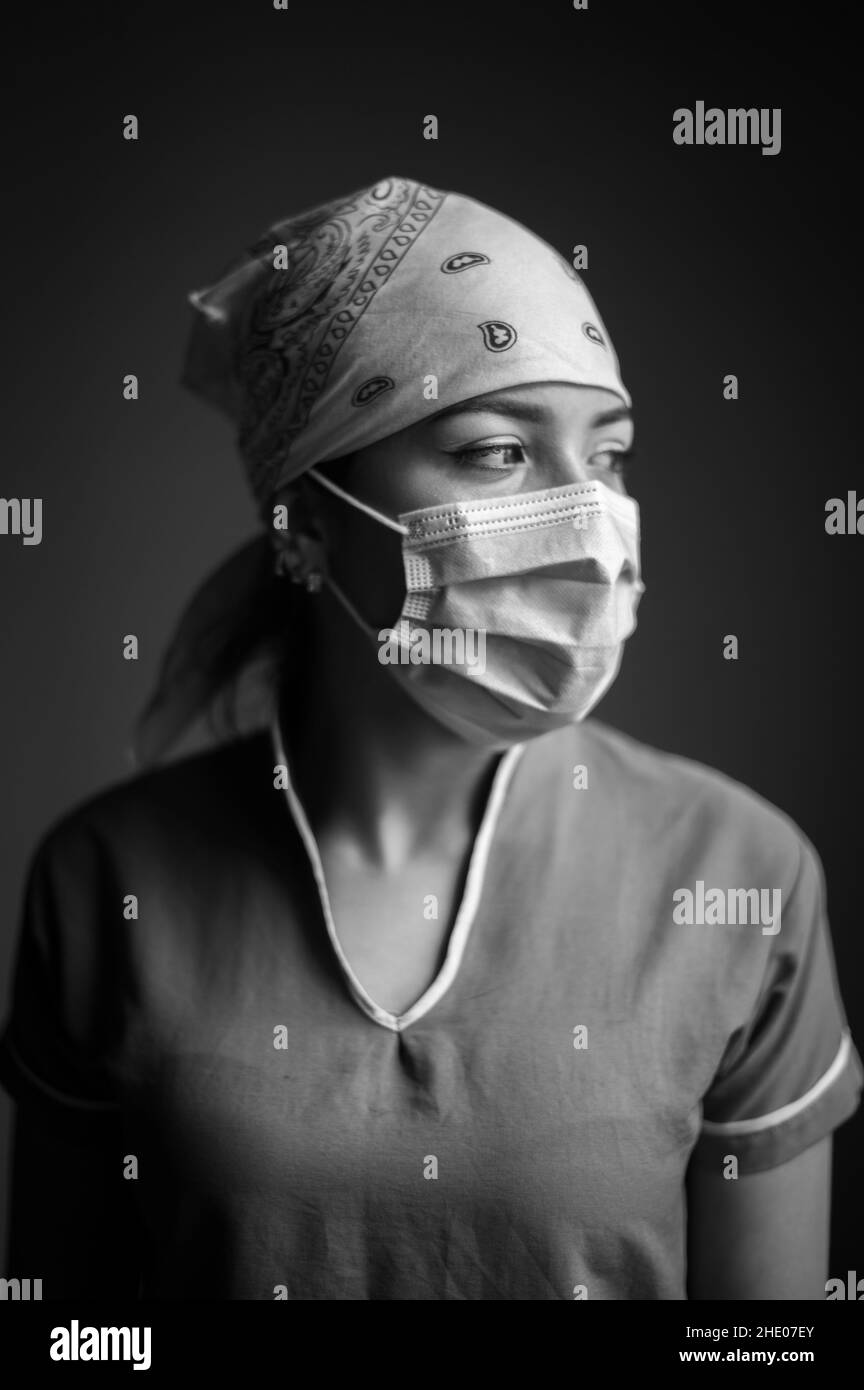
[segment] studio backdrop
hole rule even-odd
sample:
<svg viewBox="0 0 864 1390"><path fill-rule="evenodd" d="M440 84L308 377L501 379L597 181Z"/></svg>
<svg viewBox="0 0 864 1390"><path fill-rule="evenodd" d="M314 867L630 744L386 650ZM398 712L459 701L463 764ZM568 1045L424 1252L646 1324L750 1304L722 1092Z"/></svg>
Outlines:
<svg viewBox="0 0 864 1390"><path fill-rule="evenodd" d="M864 519L860 523L858 225L851 209L861 117L830 59L830 36L795 35L779 8L756 22L731 5L691 14L665 6L448 4L255 8L246 5L107 8L23 23L8 59L15 122L4 147L6 403L0 494L5 499L42 499L38 530L8 508L0 546L4 835L0 844L0 981L7 996L26 863L40 834L80 799L130 775L129 740L179 608L200 579L256 529L255 511L228 426L178 384L191 310L186 298L277 219L394 174L470 195L537 231L574 265L601 306L634 401L637 452L628 483L641 508L645 595L619 678L594 716L654 746L704 762L751 787L799 824L823 858L838 974L853 1034L864 1039L859 901L861 775L858 658ZM854 1269L862 1251L861 1115L836 1135L832 1272ZM764 116L752 140L705 142L705 111L748 107ZM7 1148L10 1105L0 1099L0 1143ZM174 756L207 742L200 727ZM843 499L842 522L830 523L832 499Z"/></svg>

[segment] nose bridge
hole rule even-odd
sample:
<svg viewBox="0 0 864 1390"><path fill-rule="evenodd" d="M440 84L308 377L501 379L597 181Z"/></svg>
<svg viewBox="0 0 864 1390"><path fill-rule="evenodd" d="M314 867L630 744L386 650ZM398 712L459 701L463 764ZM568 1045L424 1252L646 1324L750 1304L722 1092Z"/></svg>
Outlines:
<svg viewBox="0 0 864 1390"><path fill-rule="evenodd" d="M587 432L583 425L572 425L555 431L546 446L551 485L564 485L592 481L587 459Z"/></svg>

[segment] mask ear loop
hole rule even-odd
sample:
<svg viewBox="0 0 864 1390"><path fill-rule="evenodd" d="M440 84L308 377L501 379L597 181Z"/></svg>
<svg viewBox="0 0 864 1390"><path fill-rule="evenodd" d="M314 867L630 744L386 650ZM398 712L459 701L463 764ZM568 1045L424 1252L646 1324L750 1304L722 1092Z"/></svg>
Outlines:
<svg viewBox="0 0 864 1390"><path fill-rule="evenodd" d="M309 476L351 505L364 511L374 519L403 535L409 534L408 528L393 520L352 496L312 468L306 471ZM365 620L345 593L329 574L325 573L323 577L324 582L362 631L370 638L377 641L379 632Z"/></svg>
<svg viewBox="0 0 864 1390"><path fill-rule="evenodd" d="M314 468L307 469L307 474L333 493L353 506L363 511L374 519L400 534L400 535L409 535L409 528L379 512L367 504L352 496L323 475L318 473Z"/></svg>
<svg viewBox="0 0 864 1390"><path fill-rule="evenodd" d="M324 582L353 620L368 638L377 641L379 630L367 622L337 583L328 575L324 575Z"/></svg>

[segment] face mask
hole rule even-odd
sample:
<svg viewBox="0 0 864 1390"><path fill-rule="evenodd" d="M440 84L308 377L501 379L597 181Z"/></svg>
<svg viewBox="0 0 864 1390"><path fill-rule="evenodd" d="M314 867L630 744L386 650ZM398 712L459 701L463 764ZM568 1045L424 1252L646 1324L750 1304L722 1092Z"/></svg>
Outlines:
<svg viewBox="0 0 864 1390"><path fill-rule="evenodd" d="M401 534L406 596L394 628L381 633L369 625L334 581L325 574L325 582L362 630L381 648L389 641L391 672L424 710L471 744L501 749L586 717L618 674L624 641L634 631L639 600L644 590L639 569L639 511L635 501L593 481L490 500L450 503L403 513L397 522L369 507L311 468L309 476L354 507Z"/></svg>

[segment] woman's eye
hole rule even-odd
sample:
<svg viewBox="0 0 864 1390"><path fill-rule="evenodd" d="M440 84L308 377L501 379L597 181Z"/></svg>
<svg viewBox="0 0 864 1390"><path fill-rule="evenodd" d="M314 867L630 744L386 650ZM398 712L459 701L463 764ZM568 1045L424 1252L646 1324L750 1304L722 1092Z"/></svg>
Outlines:
<svg viewBox="0 0 864 1390"><path fill-rule="evenodd" d="M466 461L480 467L495 468L503 468L508 467L513 463L524 462L524 457L516 459L510 458L505 461L502 455L523 454L522 446L515 444L496 444L494 445L478 446L455 452L451 456L458 461Z"/></svg>
<svg viewBox="0 0 864 1390"><path fill-rule="evenodd" d="M622 475L625 471L627 464L634 457L635 449L631 447L630 449L611 449L600 451L592 456L592 460L606 460L605 464L601 462L600 466L616 474Z"/></svg>
<svg viewBox="0 0 864 1390"><path fill-rule="evenodd" d="M472 447L454 452L451 456L458 462L484 469L504 471L516 464L525 462L523 446L510 443L504 443ZM619 476L623 476L626 466L635 454L635 448L625 449L612 449L600 450L592 456L590 462L601 469Z"/></svg>

